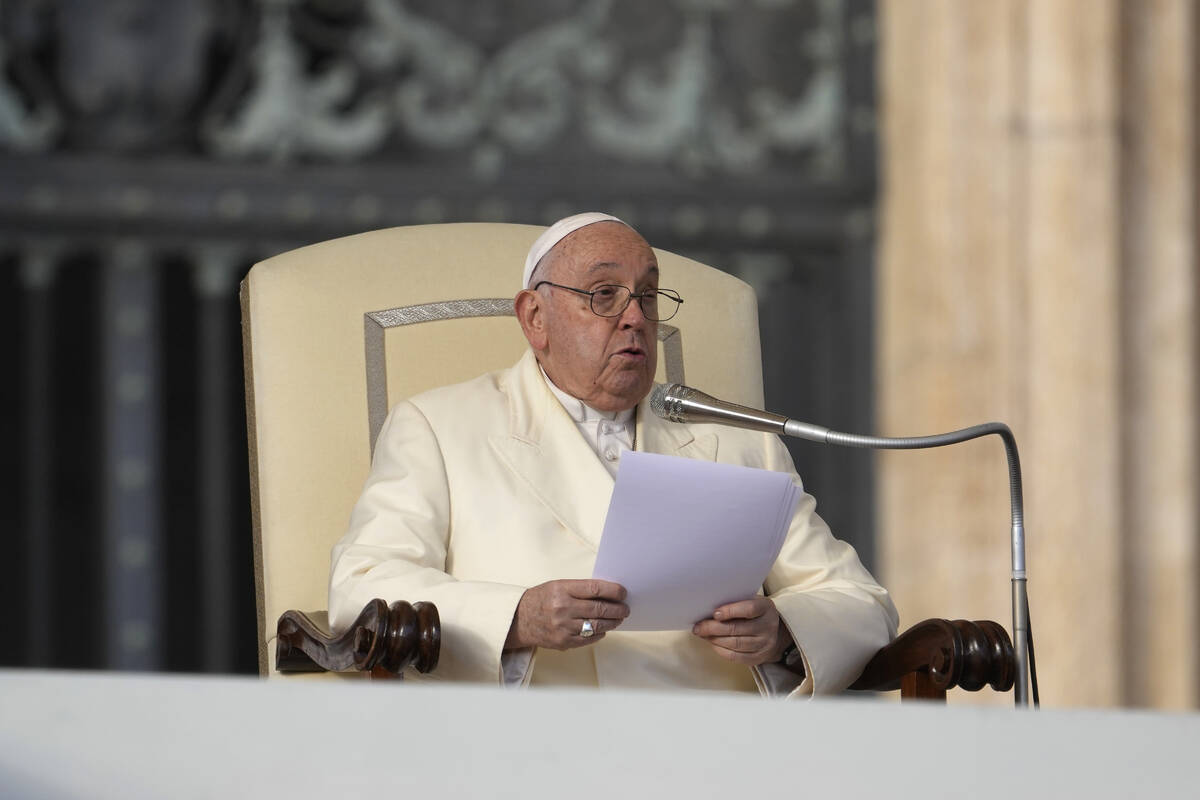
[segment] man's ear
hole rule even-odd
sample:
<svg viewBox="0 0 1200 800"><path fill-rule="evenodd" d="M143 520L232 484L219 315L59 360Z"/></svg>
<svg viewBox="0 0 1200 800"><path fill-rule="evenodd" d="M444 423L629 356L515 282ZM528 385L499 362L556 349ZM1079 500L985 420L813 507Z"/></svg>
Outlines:
<svg viewBox="0 0 1200 800"><path fill-rule="evenodd" d="M525 289L519 292L514 299L514 309L524 334L532 349L536 352L542 352L546 350L548 339L546 328L545 310L541 302L543 298L534 290Z"/></svg>

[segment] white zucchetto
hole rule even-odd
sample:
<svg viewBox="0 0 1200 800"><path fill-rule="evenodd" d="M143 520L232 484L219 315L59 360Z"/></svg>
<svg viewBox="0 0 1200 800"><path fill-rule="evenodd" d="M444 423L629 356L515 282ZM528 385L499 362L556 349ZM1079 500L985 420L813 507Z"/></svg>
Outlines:
<svg viewBox="0 0 1200 800"><path fill-rule="evenodd" d="M622 220L606 213L598 212L586 212L563 218L552 224L535 240L526 257L522 281L522 288L528 289L532 275L539 261L558 243L567 236L579 229L598 222L613 221L631 227Z"/></svg>

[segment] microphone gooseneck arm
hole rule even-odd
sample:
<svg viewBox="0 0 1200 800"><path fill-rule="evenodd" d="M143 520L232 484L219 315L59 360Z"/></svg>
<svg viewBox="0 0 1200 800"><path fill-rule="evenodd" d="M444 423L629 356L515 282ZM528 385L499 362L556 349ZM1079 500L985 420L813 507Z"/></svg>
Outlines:
<svg viewBox="0 0 1200 800"><path fill-rule="evenodd" d="M1011 565L1013 634L1017 671L1014 689L1016 706L1029 705L1030 661L1030 645L1022 481L1018 449L1011 429L1004 423L990 422L942 434L914 437L880 437L837 432L825 427L790 419L784 416L723 401L681 384L657 385L651 397L651 407L656 415L674 422L709 423L724 424L804 439L824 444L867 449L922 449L946 446L993 434L999 436L1004 444L1009 472L1011 523ZM1032 683L1036 694L1036 675Z"/></svg>

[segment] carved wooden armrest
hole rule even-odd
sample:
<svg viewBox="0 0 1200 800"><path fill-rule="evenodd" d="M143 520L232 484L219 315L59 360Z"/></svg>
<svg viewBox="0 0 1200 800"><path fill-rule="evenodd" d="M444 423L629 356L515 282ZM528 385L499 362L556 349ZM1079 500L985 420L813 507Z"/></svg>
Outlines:
<svg viewBox="0 0 1200 800"><path fill-rule="evenodd" d="M329 629L326 612L285 611L277 622L276 668L280 673L368 670L396 675L411 665L426 674L436 667L440 651L441 631L438 611L432 603L396 601L389 606L382 599L374 599L365 606L351 626L342 634L334 636Z"/></svg>
<svg viewBox="0 0 1200 800"><path fill-rule="evenodd" d="M866 666L861 676L850 688L864 690L892 690L900 687L902 699L925 699L944 700L946 691L957 686L969 691L977 691L987 685L1000 692L1007 692L1013 687L1016 670L1016 658L1010 638L1002 626L992 621L929 619L914 625L877 653Z"/></svg>

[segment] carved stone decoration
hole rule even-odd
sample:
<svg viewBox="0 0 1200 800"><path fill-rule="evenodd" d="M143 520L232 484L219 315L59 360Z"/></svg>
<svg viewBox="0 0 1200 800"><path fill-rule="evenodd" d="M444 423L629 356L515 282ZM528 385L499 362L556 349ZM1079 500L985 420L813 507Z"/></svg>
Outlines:
<svg viewBox="0 0 1200 800"><path fill-rule="evenodd" d="M54 106L50 91L44 81L34 80L28 103L17 88L5 78L13 59L10 47L6 40L2 17L0 17L0 150L8 149L17 152L39 152L49 149L61 129L62 117Z"/></svg>
<svg viewBox="0 0 1200 800"><path fill-rule="evenodd" d="M236 161L262 161L465 158L482 178L494 177L509 162L594 160L663 167L693 175L754 173L778 165L798 167L819 179L836 179L845 168L848 107L845 90L850 0L774 0L734 5L723 0L596 0L582 4L553 0L527 0L501 11L481 0L257 0L213 5L202 0L131 0L69 4L56 0L15 0L0 15L0 148L18 151L46 149L60 140L66 149L134 152L191 150Z"/></svg>
<svg viewBox="0 0 1200 800"><path fill-rule="evenodd" d="M820 0L809 5L785 1L773 4L777 9L805 5L815 6L814 30L805 35L767 11L749 14L720 2L681 3L679 44L659 63L637 61L617 83L618 104L602 90L590 89L584 112L589 139L607 154L667 163L674 152L689 171L705 171L712 166L739 173L764 168L773 151L793 151L810 148L815 152L808 166L827 176L841 169L843 157L839 124L844 104L839 67L842 52L840 0ZM773 85L783 64L807 65L811 71L797 96L789 97ZM782 49L772 69L755 69L749 64L761 50L771 51L781 32L793 46ZM782 21L781 30L771 27Z"/></svg>
<svg viewBox="0 0 1200 800"><path fill-rule="evenodd" d="M263 0L261 32L248 53L253 83L238 112L227 120L210 115L203 124L203 139L216 155L238 157L262 156L279 163L297 156L315 153L338 161L360 156L377 148L387 133L386 111L381 97L363 98L350 113L338 110L351 100L356 78L352 66L341 59L315 74L309 74L305 64L305 54L293 37L288 12L293 0Z"/></svg>
<svg viewBox="0 0 1200 800"><path fill-rule="evenodd" d="M177 142L185 132L195 105L201 102L206 80L205 56L217 19L211 3L200 0L117 0L101 3L24 0L14 3L8 19L16 34L15 48L22 57L25 91L40 103L54 102L54 108L41 107L38 113L49 119L67 118L66 145L77 148L116 151L141 151ZM2 110L6 102L0 98L0 121L12 113Z"/></svg>
<svg viewBox="0 0 1200 800"><path fill-rule="evenodd" d="M219 100L206 117L203 141L217 155L241 159L347 158L415 148L435 153L464 152L493 174L499 161L533 157L602 158L675 167L693 175L714 172L746 173L766 168L772 160L794 158L819 177L834 177L842 170L845 108L842 74L846 20L843 0L778 0L745 8L714 0L678 0L653 4L608 0L575 5L548 0L524 3L508 16L487 13L474 1L363 0L332 16L317 0L260 0L261 25L255 40L242 55L250 87L237 100Z"/></svg>
<svg viewBox="0 0 1200 800"><path fill-rule="evenodd" d="M280 672L365 671L379 670L397 676L410 666L425 674L436 668L440 652L441 630L438 612L433 603L396 601L389 606L379 598L368 603L345 632L336 636L327 628L325 612L306 613L290 610L281 615L277 624L276 669Z"/></svg>
<svg viewBox="0 0 1200 800"><path fill-rule="evenodd" d="M396 84L394 97L396 120L405 133L424 146L440 148L465 147L488 135L515 149L528 151L545 144L566 128L573 84L591 80L608 71L603 54L609 45L597 37L612 8L612 0L601 0L583 5L574 13L511 39L491 58L477 45L454 30L421 17L394 0L366 0L370 23L354 42L374 68L399 69L411 73ZM578 58L594 46L594 55Z"/></svg>

